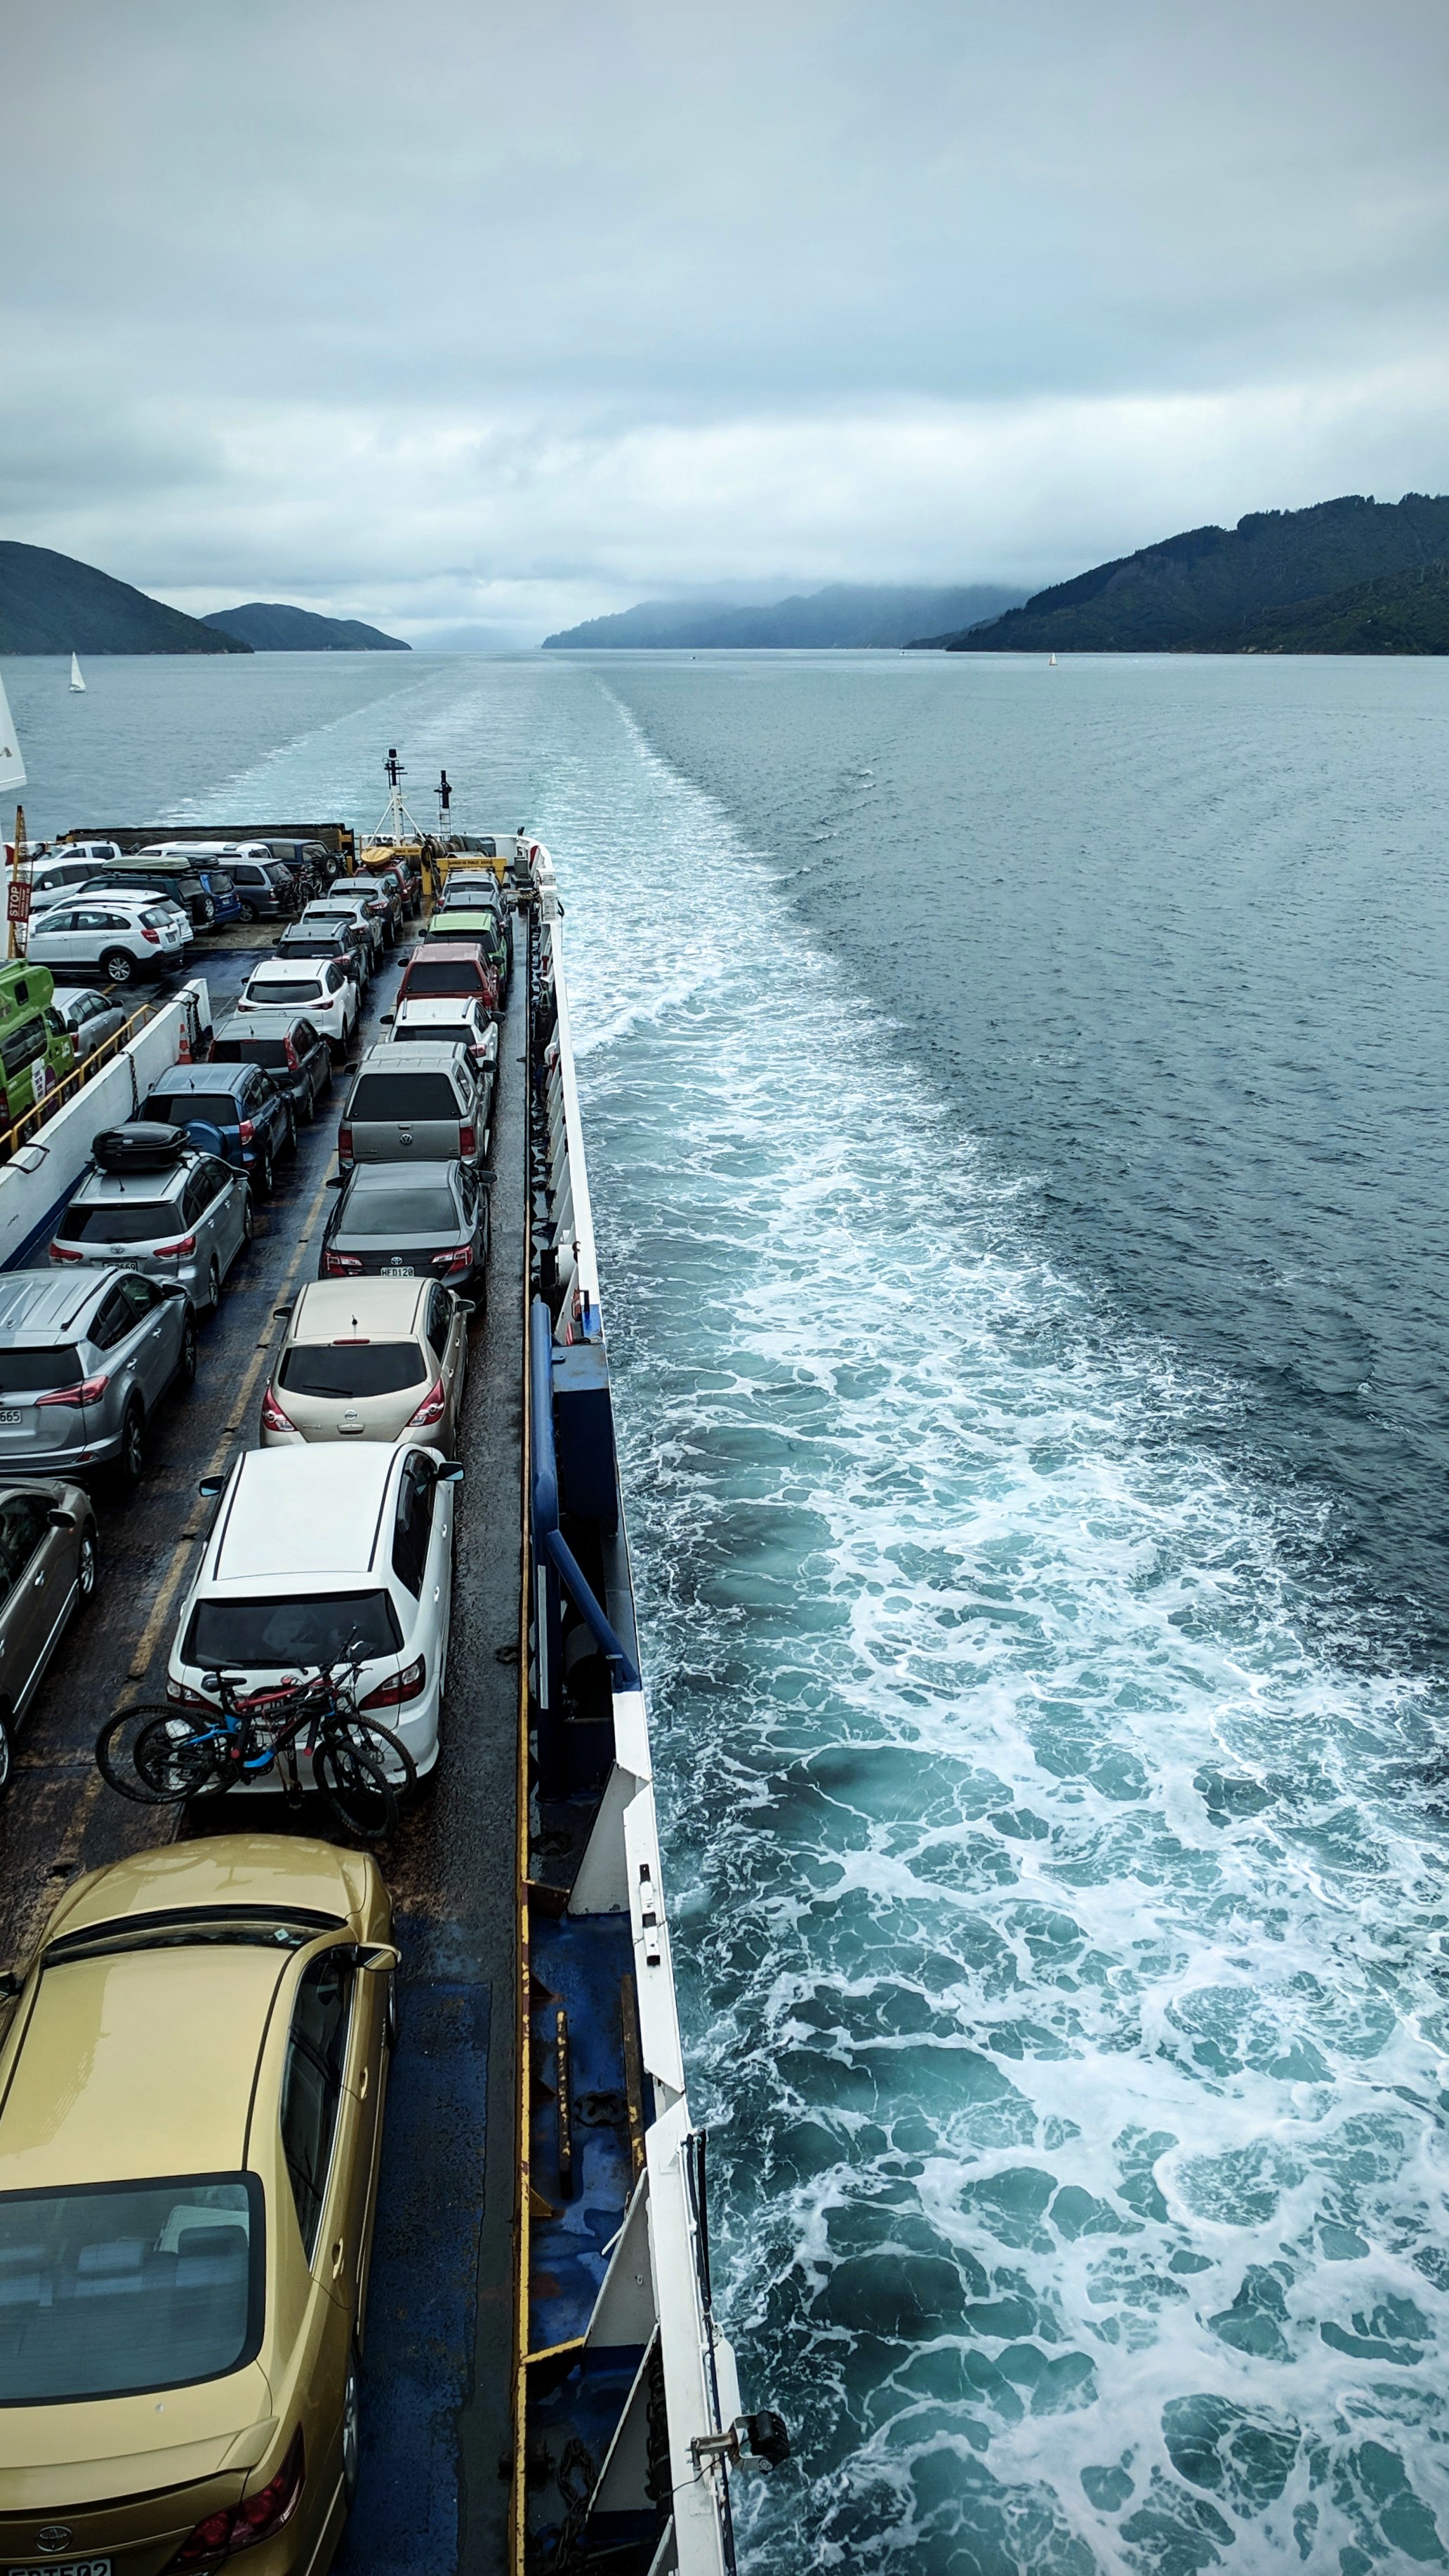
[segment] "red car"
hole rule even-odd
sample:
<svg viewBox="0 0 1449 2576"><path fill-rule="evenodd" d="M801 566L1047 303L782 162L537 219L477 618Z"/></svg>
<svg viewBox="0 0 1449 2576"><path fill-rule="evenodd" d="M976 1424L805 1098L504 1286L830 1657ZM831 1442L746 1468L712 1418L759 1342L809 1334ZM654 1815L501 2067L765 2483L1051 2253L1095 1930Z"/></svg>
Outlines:
<svg viewBox="0 0 1449 2576"><path fill-rule="evenodd" d="M397 996L398 1005L409 999L467 996L476 998L485 1010L498 1010L498 982L496 972L475 943L464 941L430 940L415 949L403 973Z"/></svg>

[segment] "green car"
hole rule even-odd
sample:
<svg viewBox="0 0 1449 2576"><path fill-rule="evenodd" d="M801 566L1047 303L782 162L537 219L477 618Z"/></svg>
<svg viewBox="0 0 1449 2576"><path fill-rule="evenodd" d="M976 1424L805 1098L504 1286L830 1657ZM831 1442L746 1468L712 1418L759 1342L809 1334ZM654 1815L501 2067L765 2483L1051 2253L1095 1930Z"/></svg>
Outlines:
<svg viewBox="0 0 1449 2576"><path fill-rule="evenodd" d="M20 958L0 965L0 1128L10 1128L70 1074L76 1059L71 1037L53 1004L54 980L48 969Z"/></svg>
<svg viewBox="0 0 1449 2576"><path fill-rule="evenodd" d="M436 909L428 923L423 937L433 940L464 941L478 946L498 978L500 997L506 992L512 961L512 941L496 914L486 907L476 909L457 907Z"/></svg>

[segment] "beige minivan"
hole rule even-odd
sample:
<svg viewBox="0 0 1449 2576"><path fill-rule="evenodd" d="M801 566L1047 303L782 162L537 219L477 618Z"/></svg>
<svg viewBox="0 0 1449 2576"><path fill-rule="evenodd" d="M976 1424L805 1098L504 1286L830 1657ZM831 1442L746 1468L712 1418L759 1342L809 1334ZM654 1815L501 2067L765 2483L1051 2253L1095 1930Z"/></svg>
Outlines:
<svg viewBox="0 0 1449 2576"><path fill-rule="evenodd" d="M437 1281L361 1276L350 1280L319 1280L304 1287L296 1300L274 1376L262 1399L260 1444L263 1448L352 1439L372 1442L423 1441L450 1457L455 1456L468 1355L467 1328L473 1305Z"/></svg>

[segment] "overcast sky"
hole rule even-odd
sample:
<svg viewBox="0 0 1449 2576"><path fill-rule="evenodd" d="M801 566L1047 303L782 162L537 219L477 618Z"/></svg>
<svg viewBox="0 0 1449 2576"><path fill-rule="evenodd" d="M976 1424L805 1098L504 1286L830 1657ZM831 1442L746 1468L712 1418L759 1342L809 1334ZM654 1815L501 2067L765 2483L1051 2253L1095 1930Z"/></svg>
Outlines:
<svg viewBox="0 0 1449 2576"><path fill-rule="evenodd" d="M634 599L719 583L812 587L833 579L1044 582L1181 527L1356 490L1449 489L1449 8L1435 0L889 0L530 0L0 0L0 533L71 551L194 611L261 595L367 617L416 638L464 627L519 638Z"/></svg>

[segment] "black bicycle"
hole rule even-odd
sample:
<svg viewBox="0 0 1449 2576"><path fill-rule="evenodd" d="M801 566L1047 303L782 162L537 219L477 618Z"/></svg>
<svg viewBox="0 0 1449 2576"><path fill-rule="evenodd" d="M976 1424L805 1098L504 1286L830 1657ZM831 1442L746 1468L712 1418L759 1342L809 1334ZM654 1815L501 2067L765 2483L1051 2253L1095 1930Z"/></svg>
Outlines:
<svg viewBox="0 0 1449 2576"><path fill-rule="evenodd" d="M244 1675L213 1672L203 1676L204 1701L197 1706L143 1704L119 1710L103 1726L96 1741L95 1760L108 1785L136 1804L176 1805L192 1797L218 1794L279 1768L290 1800L302 1796L299 1756L310 1761L313 1784L343 1828L364 1842L384 1842L396 1828L400 1801L416 1784L416 1766L408 1749L393 1732L359 1711L356 1695L358 1656L352 1648L345 1659L302 1679L243 1696Z"/></svg>

